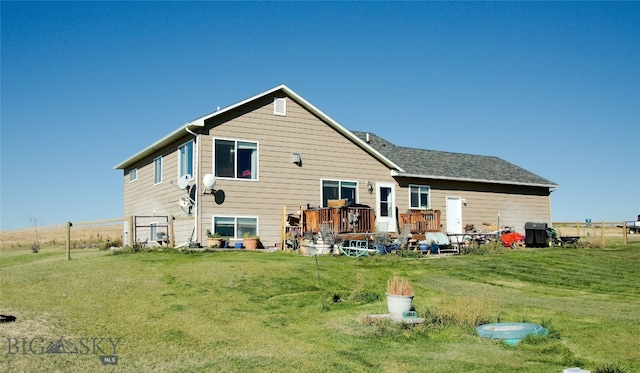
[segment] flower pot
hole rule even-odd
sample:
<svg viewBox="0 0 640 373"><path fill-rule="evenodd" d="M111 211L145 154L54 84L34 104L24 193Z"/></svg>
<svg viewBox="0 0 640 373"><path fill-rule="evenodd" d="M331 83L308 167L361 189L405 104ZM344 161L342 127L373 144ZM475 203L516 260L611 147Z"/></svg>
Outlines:
<svg viewBox="0 0 640 373"><path fill-rule="evenodd" d="M243 246L248 250L253 250L257 248L258 246L258 242L259 240L255 238L244 238L243 241Z"/></svg>
<svg viewBox="0 0 640 373"><path fill-rule="evenodd" d="M299 246L299 252L303 255L309 255L309 250L308 246L304 245L300 245L302 246Z"/></svg>
<svg viewBox="0 0 640 373"><path fill-rule="evenodd" d="M395 295L386 293L388 310L392 319L402 319L403 313L411 310L412 306L412 301L415 296L411 296Z"/></svg>
<svg viewBox="0 0 640 373"><path fill-rule="evenodd" d="M223 246L222 241L223 243L223 240L219 238L207 238L207 247L213 247L222 248Z"/></svg>
<svg viewBox="0 0 640 373"><path fill-rule="evenodd" d="M242 249L243 245L243 243L241 242L236 242L234 245L235 248L238 249Z"/></svg>
<svg viewBox="0 0 640 373"><path fill-rule="evenodd" d="M380 254L384 254L386 253L386 249L385 245L381 244L377 244L373 246L375 247L377 253Z"/></svg>

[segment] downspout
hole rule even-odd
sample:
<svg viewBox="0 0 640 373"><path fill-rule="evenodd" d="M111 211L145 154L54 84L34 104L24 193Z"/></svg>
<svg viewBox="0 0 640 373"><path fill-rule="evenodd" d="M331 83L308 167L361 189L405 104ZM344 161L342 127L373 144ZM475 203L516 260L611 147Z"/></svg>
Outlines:
<svg viewBox="0 0 640 373"><path fill-rule="evenodd" d="M194 216L194 230L195 242L200 242L199 231L200 231L198 221L199 223L199 201L200 203L198 181L200 180L199 173L199 160L200 148L199 134L194 132L187 127L189 126L185 126L186 132L194 136L195 145L194 150L194 176L196 191L195 211Z"/></svg>

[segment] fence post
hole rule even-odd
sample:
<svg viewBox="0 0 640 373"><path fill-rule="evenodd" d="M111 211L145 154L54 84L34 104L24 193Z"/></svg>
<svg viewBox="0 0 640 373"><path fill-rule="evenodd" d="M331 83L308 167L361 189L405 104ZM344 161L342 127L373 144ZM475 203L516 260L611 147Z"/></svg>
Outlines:
<svg viewBox="0 0 640 373"><path fill-rule="evenodd" d="M171 248L175 247L174 228L174 219L173 215L169 215L169 244Z"/></svg>
<svg viewBox="0 0 640 373"><path fill-rule="evenodd" d="M128 245L131 249L132 248L134 247L134 243L135 227L133 226L134 222L134 220L133 216L130 216L128 217L129 221L129 228Z"/></svg>
<svg viewBox="0 0 640 373"><path fill-rule="evenodd" d="M628 244L627 232L628 232L626 221L624 221L622 222L623 232L623 242L625 245Z"/></svg>
<svg viewBox="0 0 640 373"><path fill-rule="evenodd" d="M604 236L605 232L605 224L603 220L601 223L601 240L602 248L606 247L605 246L605 240Z"/></svg>
<svg viewBox="0 0 640 373"><path fill-rule="evenodd" d="M67 260L69 261L71 260L70 251L70 229L72 225L72 223L68 221L66 223L66 252Z"/></svg>

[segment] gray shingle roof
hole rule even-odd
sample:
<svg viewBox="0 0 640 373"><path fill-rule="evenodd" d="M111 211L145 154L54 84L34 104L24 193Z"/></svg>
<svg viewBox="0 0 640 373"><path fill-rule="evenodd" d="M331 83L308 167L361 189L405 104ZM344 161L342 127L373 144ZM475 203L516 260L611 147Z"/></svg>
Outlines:
<svg viewBox="0 0 640 373"><path fill-rule="evenodd" d="M520 185L529 185L549 187L558 187L555 183L497 157L465 154L404 147L397 146L369 132L369 145L394 163L403 168L404 172L399 172L400 176L411 176L441 179L461 180ZM367 132L351 131L359 138L366 141Z"/></svg>

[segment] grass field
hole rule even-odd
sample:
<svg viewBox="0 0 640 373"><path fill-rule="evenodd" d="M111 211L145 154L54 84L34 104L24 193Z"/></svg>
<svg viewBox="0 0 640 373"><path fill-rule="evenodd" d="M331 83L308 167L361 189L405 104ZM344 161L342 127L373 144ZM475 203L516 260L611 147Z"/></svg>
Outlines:
<svg viewBox="0 0 640 373"><path fill-rule="evenodd" d="M249 371L302 372L364 371L481 372L561 372L565 368L578 366L596 372L640 372L640 272L640 243L602 248L565 248L516 250L492 255L470 255L435 258L404 258L389 256L358 259L330 256L314 258L285 253L223 252L196 254L161 252L114 255L112 251L74 250L68 262L63 248L45 248L36 254L19 247L0 251L0 313L17 316L16 322L0 324L2 343L0 371L154 372ZM384 293L387 279L395 274L410 279L416 292L415 309L427 322L413 327L365 317L386 312ZM548 337L527 339L513 347L476 336L474 325L498 321L521 321L538 323L550 329ZM43 353L49 344L62 338L78 347L78 353ZM102 365L101 355L117 356L117 365Z"/></svg>

